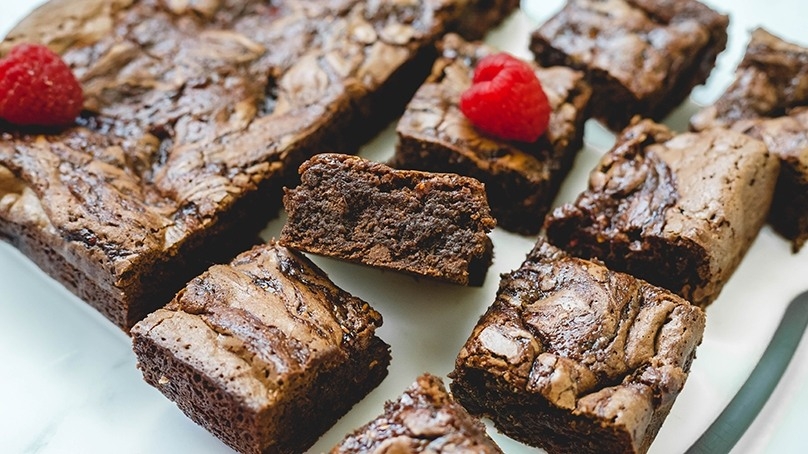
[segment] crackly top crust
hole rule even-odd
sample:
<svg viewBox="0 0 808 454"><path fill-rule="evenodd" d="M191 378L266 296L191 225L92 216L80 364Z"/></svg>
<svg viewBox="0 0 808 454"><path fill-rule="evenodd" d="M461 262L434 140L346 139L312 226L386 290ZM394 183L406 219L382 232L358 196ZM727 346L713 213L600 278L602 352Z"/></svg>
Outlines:
<svg viewBox="0 0 808 454"><path fill-rule="evenodd" d="M671 263L695 259L684 269L675 271L683 276L656 276L651 268L641 277L676 292L695 304L706 305L715 298L738 264L763 223L771 201L779 165L777 158L761 142L741 133L722 129L675 135L666 127L648 120L641 120L624 130L612 150L606 154L590 175L589 186L574 203L557 208L547 219L548 235L556 245L576 249L574 244L564 245L567 232L581 232L595 250L590 252L614 268L621 269L627 257L613 256L616 243L625 246L627 253L654 252L663 242L672 245L682 255L675 260L663 257L657 259ZM672 280L662 283L654 281L668 278Z"/></svg>
<svg viewBox="0 0 808 454"><path fill-rule="evenodd" d="M308 260L285 248L271 244L257 247L240 255L228 265L216 265L192 281L167 306L152 313L132 328L132 335L147 337L208 378L229 395L237 396L244 406L256 412L271 406L279 399L285 398L284 389L296 389L317 376L311 371L343 361L355 350L362 347L382 323L382 317L365 302L338 288Z"/></svg>
<svg viewBox="0 0 808 454"><path fill-rule="evenodd" d="M488 436L484 425L470 414L447 393L441 379L431 374L424 374L418 378L398 399L385 403L385 413L348 436L339 445L330 450L331 454L360 452L365 453L502 453L501 449Z"/></svg>
<svg viewBox="0 0 808 454"><path fill-rule="evenodd" d="M670 0L660 1L638 0L570 0L560 12L545 23L535 32L571 57L574 62L608 74L617 80L639 99L644 99L677 82L678 76L685 71L684 66L709 43L719 49L723 49L726 43L726 29L728 18L693 0Z"/></svg>
<svg viewBox="0 0 808 454"><path fill-rule="evenodd" d="M707 107L692 117L690 126L697 131L713 127L726 127L747 133L764 141L770 149L808 177L808 88L808 48L784 40L761 28L753 30L744 58L737 68L735 80L714 105Z"/></svg>
<svg viewBox="0 0 808 454"><path fill-rule="evenodd" d="M189 2L168 0L53 0L24 20L1 45L4 50L19 41L41 41L60 51L85 89L85 111L78 125L58 133L42 135L0 127L0 171L3 179L0 217L48 233L74 266L87 273L103 274L97 263L113 276L94 276L104 289L137 283L138 266L168 256L192 235L215 224L218 216L243 196L282 171L285 163L338 112L376 88L421 47L435 38L468 2L464 0L442 0L431 2L361 2L354 0L259 1L211 0Z"/></svg>
<svg viewBox="0 0 808 454"><path fill-rule="evenodd" d="M654 411L671 403L682 389L705 326L705 313L676 295L625 274L611 271L600 264L569 256L540 239L519 269L503 276L495 302L481 319L457 358L457 366L466 369L479 369L495 376L509 389L518 390L526 406L532 399L542 398L554 407L622 428L631 435L636 450L645 442L644 437Z"/></svg>

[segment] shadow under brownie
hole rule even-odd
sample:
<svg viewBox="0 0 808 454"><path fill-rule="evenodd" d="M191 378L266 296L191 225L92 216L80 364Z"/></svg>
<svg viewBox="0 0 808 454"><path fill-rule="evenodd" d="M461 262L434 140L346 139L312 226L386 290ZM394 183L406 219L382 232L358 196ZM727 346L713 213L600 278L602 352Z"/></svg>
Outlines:
<svg viewBox="0 0 808 454"><path fill-rule="evenodd" d="M459 110L460 95L470 87L474 69L479 59L496 52L495 48L479 43L470 43L450 33L439 44L440 56L434 65L430 76L408 105L397 127L399 140L391 163L392 167L438 172L452 172L477 178L485 184L491 210L500 227L523 234L536 234L541 228L543 219L583 142L583 126L591 93L589 86L583 79L583 73L565 67L535 68L552 109L548 129L536 142L528 143L497 139L478 131Z"/></svg>
<svg viewBox="0 0 808 454"><path fill-rule="evenodd" d="M238 451L244 453L282 452L289 453L303 452L357 402L380 383L386 375L390 359L389 346L373 334L382 322L382 317L365 302L336 287L319 268L301 255L272 243L256 247L240 255L228 265L216 265L189 283L167 306L152 313L132 328L133 347L145 380L177 404L186 415Z"/></svg>
<svg viewBox="0 0 808 454"><path fill-rule="evenodd" d="M187 281L213 263L222 263L241 251L279 209L282 185L295 178L298 164L327 146L351 151L397 116L429 70L434 56L433 42L448 30L461 29L477 35L501 19L515 5L512 1L442 0L434 2L293 1L195 2L52 0L20 23L0 46L1 52L22 41L45 43L60 53L84 86L85 109L77 125L58 132L26 131L0 124L0 176L3 203L0 207L0 236L15 244L44 270L125 330L166 301Z"/></svg>
<svg viewBox="0 0 808 454"><path fill-rule="evenodd" d="M808 87L808 48L787 42L759 27L752 32L745 56L737 68L735 81L717 101L692 117L690 126L697 131L713 127L725 127L740 131L762 140L781 159L781 169L769 218L770 224L782 235L792 241L794 253L798 251L808 239Z"/></svg>
<svg viewBox="0 0 808 454"><path fill-rule="evenodd" d="M544 66L564 65L584 71L593 89L593 115L613 130L618 131L625 127L634 115L660 120L689 96L692 88L705 82L711 72L717 56L726 47L728 18L695 0L568 0L562 10L538 28L532 35L531 49L539 63Z"/></svg>
<svg viewBox="0 0 808 454"><path fill-rule="evenodd" d="M761 141L731 130L715 129L699 133L675 134L665 126L646 120L637 120L617 137L614 148L607 152L590 174L588 187L575 201L557 208L545 219L546 234L550 242L576 256L599 259L612 269L630 274L678 294L694 304L704 307L715 299L738 265L763 225L770 207L780 163Z"/></svg>
<svg viewBox="0 0 808 454"><path fill-rule="evenodd" d="M704 313L677 295L622 273L613 272L598 263L571 257L540 239L519 269L503 276L495 301L479 321L457 357L451 385L454 397L473 414L490 417L500 431L519 441L555 453L642 453L647 451L685 382L705 325Z"/></svg>

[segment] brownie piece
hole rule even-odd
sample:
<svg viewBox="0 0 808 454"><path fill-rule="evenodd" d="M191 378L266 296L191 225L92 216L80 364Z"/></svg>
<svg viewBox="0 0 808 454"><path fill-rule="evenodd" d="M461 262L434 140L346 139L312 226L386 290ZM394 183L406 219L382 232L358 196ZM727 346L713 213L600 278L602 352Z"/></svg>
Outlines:
<svg viewBox="0 0 808 454"><path fill-rule="evenodd" d="M500 227L523 234L536 234L541 227L542 221L583 142L583 124L591 91L581 72L564 67L535 68L553 110L547 132L535 142L529 143L497 139L476 130L459 109L460 95L470 87L477 60L497 51L483 44L466 42L459 36L450 33L439 45L441 55L433 67L432 74L416 93L397 126L399 141L391 164L395 167L440 172L452 172L477 178L485 184L491 210Z"/></svg>
<svg viewBox="0 0 808 454"><path fill-rule="evenodd" d="M568 0L563 9L534 32L531 41L531 48L539 63L545 66L564 65L586 71L593 88L593 115L617 132L627 125L635 114L659 120L686 99L693 87L706 81L718 55L726 47L728 18L693 0Z"/></svg>
<svg viewBox="0 0 808 454"><path fill-rule="evenodd" d="M716 298L763 225L770 205L780 163L762 142L740 133L719 128L699 133L674 134L667 127L642 119L624 130L612 150L606 153L590 175L588 188L572 203L556 208L545 221L547 236L552 243L574 255L586 258L597 257L614 270L626 272L672 291L699 306L705 306Z"/></svg>
<svg viewBox="0 0 808 454"><path fill-rule="evenodd" d="M43 269L124 329L169 300L182 285L213 262L222 263L246 248L243 242L228 239L253 238L279 210L283 183L295 178L298 165L317 152L334 147L351 152L397 116L428 73L435 55L434 42L448 30L460 29L478 33L497 22L515 1L443 0L424 2L369 2L354 0L167 2L155 0L53 0L22 21L0 45L0 55L18 42L41 42L60 52L84 86L85 109L75 126L58 131L31 131L0 123L0 236L15 244Z"/></svg>
<svg viewBox="0 0 808 454"><path fill-rule="evenodd" d="M678 296L626 274L611 271L598 263L570 257L540 239L519 269L503 276L495 301L478 323L457 357L451 389L456 399L473 414L489 416L501 431L515 439L554 453L641 453L647 451L685 382L705 325L704 312Z"/></svg>
<svg viewBox="0 0 808 454"><path fill-rule="evenodd" d="M762 140L781 159L781 170L769 218L771 225L781 234L792 241L794 253L798 251L808 238L808 48L787 42L763 29L759 28L753 31L745 56L736 71L736 79L714 105L704 109L691 119L691 127L696 130L702 130L712 127L727 127L746 133Z"/></svg>
<svg viewBox="0 0 808 454"><path fill-rule="evenodd" d="M319 154L300 166L301 184L293 189L287 189L283 199L287 220L281 231L279 240L282 245L307 252L464 285L481 285L491 263L493 246L487 234L497 224L490 214L483 184L472 178L458 175L399 170L355 156L336 154Z"/></svg>
<svg viewBox="0 0 808 454"><path fill-rule="evenodd" d="M303 256L270 242L242 253L228 265L216 265L192 281L166 306L149 315L131 329L134 351L145 380L177 404L183 413L241 453L282 452L305 452L331 425L385 378L390 359L389 346L375 336L374 331L382 322L382 317L365 302L336 287L321 270Z"/></svg>
<svg viewBox="0 0 808 454"><path fill-rule="evenodd" d="M480 421L472 416L448 394L441 379L431 374L423 374L395 401L387 402L382 415L348 436L330 451L331 454L364 453L501 453L503 452L487 434L485 427Z"/></svg>

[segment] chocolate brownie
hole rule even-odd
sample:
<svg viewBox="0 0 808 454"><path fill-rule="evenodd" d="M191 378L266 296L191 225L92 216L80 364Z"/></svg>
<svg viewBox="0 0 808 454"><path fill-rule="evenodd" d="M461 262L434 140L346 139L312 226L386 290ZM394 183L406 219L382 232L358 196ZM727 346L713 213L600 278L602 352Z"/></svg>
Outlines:
<svg viewBox="0 0 808 454"><path fill-rule="evenodd" d="M486 433L485 426L477 419L473 417L447 393L441 379L431 374L423 374L395 401L387 402L382 415L349 435L329 452L333 454L362 453L502 453L502 451Z"/></svg>
<svg viewBox="0 0 808 454"><path fill-rule="evenodd" d="M486 0L442 0L426 2L397 2L266 0L195 2L166 2L155 0L52 0L18 25L0 45L0 54L19 42L41 42L60 52L82 84L85 98L84 111L75 126L59 131L31 131L0 124L0 176L3 180L0 209L0 235L20 248L43 269L124 329L167 301L186 282L213 262L225 261L244 249L244 242L227 240L253 237L279 209L283 182L296 177L297 165L325 147L351 151L397 116L431 68L435 42L446 30L461 29L479 33L500 19L515 2L490 2Z"/></svg>
<svg viewBox="0 0 808 454"><path fill-rule="evenodd" d="M659 120L686 99L694 86L704 83L711 71L717 55L726 47L728 18L694 0L568 0L563 9L536 30L532 35L531 48L539 63L545 66L564 65L586 71L593 88L593 115L617 132L627 125L635 114Z"/></svg>
<svg viewBox="0 0 808 454"><path fill-rule="evenodd" d="M705 327L705 313L678 296L626 274L611 271L598 263L570 257L540 239L519 269L503 276L495 301L478 323L457 357L451 389L456 399L473 414L489 416L501 431L515 439L554 453L641 453L647 450L684 385Z"/></svg>
<svg viewBox="0 0 808 454"><path fill-rule="evenodd" d="M183 412L233 448L243 453L282 452L302 452L385 377L390 359L389 346L375 336L374 331L382 322L382 317L365 302L336 287L321 270L301 255L272 243L259 246L241 254L228 265L216 265L192 281L166 306L149 315L131 329L133 345L144 379L176 403Z"/></svg>
<svg viewBox="0 0 808 454"><path fill-rule="evenodd" d="M461 93L470 87L476 61L497 51L483 44L466 42L459 36L450 33L439 45L440 56L433 67L432 74L416 93L397 126L399 141L391 163L394 167L441 172L451 172L474 177L485 183L489 204L499 226L522 234L536 234L541 227L542 221L572 163L577 152L582 146L583 124L591 91L581 72L564 67L536 68L536 72L551 105L552 111L547 132L535 142L529 143L497 139L476 130L458 108Z"/></svg>
<svg viewBox="0 0 808 454"><path fill-rule="evenodd" d="M788 42L759 28L753 31L744 58L737 68L735 80L715 104L702 110L691 119L692 129L700 130L713 127L728 127L751 135L764 141L772 152L781 158L781 173L778 180L769 220L774 229L793 242L793 249L796 253L808 239L808 87L808 48Z"/></svg>
<svg viewBox="0 0 808 454"><path fill-rule="evenodd" d="M301 184L293 189L287 189L283 199L287 220L281 231L279 242L285 246L312 253L463 285L481 285L491 263L493 246L487 234L497 224L490 214L483 184L472 178L458 175L399 170L355 156L336 154L319 154L300 166Z"/></svg>
<svg viewBox="0 0 808 454"><path fill-rule="evenodd" d="M699 133L674 134L666 127L647 120L638 120L622 132L612 150L606 153L590 175L589 186L574 202L557 208L545 219L547 238L555 245L584 258L597 257L614 270L626 272L672 291L699 306L705 306L714 300L737 266L764 223L770 206L780 163L761 141L731 130L714 129Z"/></svg>

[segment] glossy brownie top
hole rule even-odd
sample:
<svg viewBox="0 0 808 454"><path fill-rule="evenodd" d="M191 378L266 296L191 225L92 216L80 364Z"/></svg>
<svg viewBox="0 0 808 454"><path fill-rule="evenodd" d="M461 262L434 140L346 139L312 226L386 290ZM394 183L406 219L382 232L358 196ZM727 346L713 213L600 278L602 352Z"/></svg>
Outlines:
<svg viewBox="0 0 808 454"><path fill-rule="evenodd" d="M681 73L686 70L690 61L708 45L723 48L726 41L727 17L716 12L694 0L667 0L661 1L639 0L570 0L560 12L542 25L535 34L590 70L605 72L618 81L639 99L651 96L670 84Z"/></svg>

